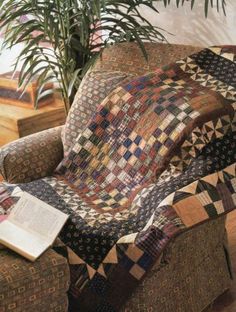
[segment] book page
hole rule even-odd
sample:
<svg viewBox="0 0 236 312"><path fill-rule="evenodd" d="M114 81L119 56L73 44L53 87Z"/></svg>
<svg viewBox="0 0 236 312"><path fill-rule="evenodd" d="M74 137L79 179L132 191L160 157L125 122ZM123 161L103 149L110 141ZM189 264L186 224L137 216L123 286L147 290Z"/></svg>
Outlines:
<svg viewBox="0 0 236 312"><path fill-rule="evenodd" d="M31 195L25 192L24 192L20 199L15 206L11 212L8 218L9 222L12 222L22 228L32 233L36 233L41 236L51 244L55 239L68 217L69 216L65 214L51 206Z"/></svg>
<svg viewBox="0 0 236 312"><path fill-rule="evenodd" d="M30 260L34 260L40 256L49 246L47 242L42 238L23 229L9 221L5 219L5 221L1 223L0 230L0 243L2 243L6 246L20 254Z"/></svg>

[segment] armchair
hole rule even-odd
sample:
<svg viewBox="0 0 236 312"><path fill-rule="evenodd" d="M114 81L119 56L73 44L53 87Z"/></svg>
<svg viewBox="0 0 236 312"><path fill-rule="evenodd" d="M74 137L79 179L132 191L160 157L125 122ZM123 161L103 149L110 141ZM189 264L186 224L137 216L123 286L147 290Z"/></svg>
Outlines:
<svg viewBox="0 0 236 312"><path fill-rule="evenodd" d="M0 170L5 180L11 183L24 183L18 185L24 190L30 191L31 184L29 182L51 175L62 159L70 153L76 137L86 126L90 117L89 111L94 112L97 106L108 93L125 81L128 81L131 75L140 75L155 69L160 66L174 61L200 50L196 47L178 45L146 44L147 51L149 55L149 60L147 64L135 43L129 43L112 47L105 50L93 69L94 73L89 73L86 79L77 94L64 128L57 128L38 133L9 144L0 150ZM232 280L227 245L227 237L225 229L225 215L221 217L207 221L177 235L168 243L152 268L140 282L121 309L122 312L140 312L149 311L168 312L172 311L185 312L201 312L221 294L230 287ZM56 251L62 251L64 256L69 257L71 285L69 293L70 311L79 311L82 305L84 312L96 312L89 307L94 302L84 302L82 297L77 301L78 294L85 292L90 294L95 303L99 294L110 290L104 289L103 274L102 270L95 270L75 254L68 235L67 242L70 247L66 253L63 246ZM57 308L58 295L54 295L51 302L55 302L55 306L51 307L44 300L34 307L34 311L67 311L65 301ZM3 275L1 267L2 263L13 263L17 257L19 271L24 270L25 260L12 253L6 259L5 252L0 250L0 280ZM33 311L23 301L19 301L12 311L17 312ZM12 299L8 301L3 300L3 312L10 312L9 302L14 301L15 293L10 292L6 295ZM63 181L57 182L53 177L50 185L56 185L56 190L59 195L64 191ZM65 276L64 295L67 290L69 264L64 263L63 271ZM78 273L87 269L89 275L94 277L93 282L89 282L88 278L83 280L84 276L78 279ZM71 203L76 196L73 192L73 188L68 186L66 200ZM119 291L124 285L119 284L111 293L114 298L114 304L119 295ZM10 209L8 194L0 202L5 210ZM178 169L171 167L167 168L171 174L168 178L174 177L178 178ZM55 256L55 251L51 250L44 256L50 258ZM89 212L86 204L80 213L84 215ZM117 270L111 265L119 261L113 259L110 266L107 270ZM43 190L53 197L54 193L48 190L41 184ZM37 289L38 294L43 291L40 284ZM4 291L0 283L0 298ZM108 73L111 69L116 71L115 75ZM32 289L28 296L33 296L35 290ZM64 209L64 204L58 201L58 205ZM53 271L51 264L47 261L47 266ZM63 151L62 141L67 141ZM39 261L43 264L45 260L43 256ZM97 220L88 220L95 225ZM83 289L87 282L90 287ZM125 252L125 243L121 247ZM36 264L31 265L33 271ZM135 281L129 280L130 285ZM197 162L202 163L200 157ZM60 281L60 273L57 280ZM11 286L12 280L8 280ZM102 88L103 94L99 93ZM72 222L69 226L73 227ZM10 269L6 268L4 272Z"/></svg>

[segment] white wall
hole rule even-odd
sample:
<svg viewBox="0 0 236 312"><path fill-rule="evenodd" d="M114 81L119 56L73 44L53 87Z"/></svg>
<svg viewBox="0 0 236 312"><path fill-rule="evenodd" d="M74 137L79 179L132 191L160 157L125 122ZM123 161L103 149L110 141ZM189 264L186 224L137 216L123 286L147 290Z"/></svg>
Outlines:
<svg viewBox="0 0 236 312"><path fill-rule="evenodd" d="M160 13L161 14L154 14L150 12L150 10L144 8L142 11L151 23L164 29L175 35L172 36L167 34L168 41L172 43L177 43L190 44L198 46L204 46L228 44L236 44L236 0L226 0L227 4L226 9L226 16L224 16L223 12L218 13L216 9L209 8L209 13L207 19L205 18L204 11L204 0L195 0L195 5L193 10L191 11L190 1L185 3L183 7L176 8L176 0L172 0L170 4L166 9L162 3L158 3L156 6Z"/></svg>
<svg viewBox="0 0 236 312"><path fill-rule="evenodd" d="M19 44L10 50L8 49L3 50L0 54L0 74L6 72L10 71L14 68L10 66L14 63L16 57L19 53L21 50L23 46L23 44ZM0 49L2 44L2 39L0 37Z"/></svg>

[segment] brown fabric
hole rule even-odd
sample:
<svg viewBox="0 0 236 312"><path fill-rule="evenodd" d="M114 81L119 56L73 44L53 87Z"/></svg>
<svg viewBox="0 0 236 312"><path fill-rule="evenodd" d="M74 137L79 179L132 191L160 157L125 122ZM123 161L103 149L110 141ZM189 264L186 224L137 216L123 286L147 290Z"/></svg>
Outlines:
<svg viewBox="0 0 236 312"><path fill-rule="evenodd" d="M57 127L27 136L10 143L0 148L0 173L7 182L14 183L18 183L27 182L47 176L51 174L61 160L63 155L63 148L61 140L61 131L62 127Z"/></svg>
<svg viewBox="0 0 236 312"><path fill-rule="evenodd" d="M145 48L147 52L148 56L148 63L142 53L142 52L136 42L131 43L123 43L112 46L105 49L104 50L100 58L96 63L93 70L107 70L120 71L137 75L142 75L154 70L157 68L173 62L186 56L196 52L200 50L200 48L186 45L182 45L155 43L145 43Z"/></svg>
<svg viewBox="0 0 236 312"><path fill-rule="evenodd" d="M214 220L194 228L190 231L180 235L166 248L161 259L154 266L143 281L138 287L121 311L124 312L140 312L157 311L155 307L158 307L158 312L168 312L172 311L179 312L200 312L215 300L214 299L230 287L231 281L229 269L229 264L227 261L226 252L227 246L225 241L226 235L224 225L225 217L221 217L220 219Z"/></svg>
<svg viewBox="0 0 236 312"><path fill-rule="evenodd" d="M64 154L67 155L70 149L74 144L76 139L86 126L91 117L96 110L97 106L101 104L108 94L114 89L122 82L132 77L133 76L123 73L119 72L103 71L94 71L88 73L84 78L77 92L71 108L68 115L65 126L62 132L62 138L64 149Z"/></svg>
<svg viewBox="0 0 236 312"><path fill-rule="evenodd" d="M69 287L69 270L66 259L50 249L46 252L37 260L33 263L25 259L13 252L7 249L1 249L0 254L0 312L6 312L10 311L19 312L38 312L36 311L44 312L61 311L66 312L68 308L68 301L66 293Z"/></svg>

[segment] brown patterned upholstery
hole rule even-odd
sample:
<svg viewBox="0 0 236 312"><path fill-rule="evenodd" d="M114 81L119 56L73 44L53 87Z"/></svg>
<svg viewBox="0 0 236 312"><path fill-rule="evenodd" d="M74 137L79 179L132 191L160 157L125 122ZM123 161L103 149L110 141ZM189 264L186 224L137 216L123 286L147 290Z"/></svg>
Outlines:
<svg viewBox="0 0 236 312"><path fill-rule="evenodd" d="M54 250L49 250L42 255L37 261L33 263L25 259L13 252L7 249L2 249L0 253L0 312L12 311L17 312L30 312L43 311L47 312L58 311L65 312L68 308L68 301L66 293L69 287L69 270L66 259L58 254Z"/></svg>
<svg viewBox="0 0 236 312"><path fill-rule="evenodd" d="M107 70L120 71L137 75L142 75L146 73L154 70L159 67L164 65L175 61L200 50L200 48L191 46L183 45L172 45L160 43L145 43L145 48L147 52L148 56L148 63L142 53L137 43L133 42L131 43L123 43L115 45L105 49L102 54L100 58L96 63L93 70Z"/></svg>
<svg viewBox="0 0 236 312"><path fill-rule="evenodd" d="M62 138L64 149L65 156L69 151L70 147L74 145L74 142L78 135L86 126L90 118L95 111L97 107L105 98L111 91L130 76L124 73L108 71L97 71L93 72L89 72L84 78L82 83L79 88L77 92L73 103L68 115L65 126L62 132Z"/></svg>
<svg viewBox="0 0 236 312"><path fill-rule="evenodd" d="M61 140L61 131L62 127L57 127L52 129L51 129L27 136L6 145L0 149L0 172L5 180L11 183L17 183L28 182L51 174L61 160L63 155L63 148Z"/></svg>

